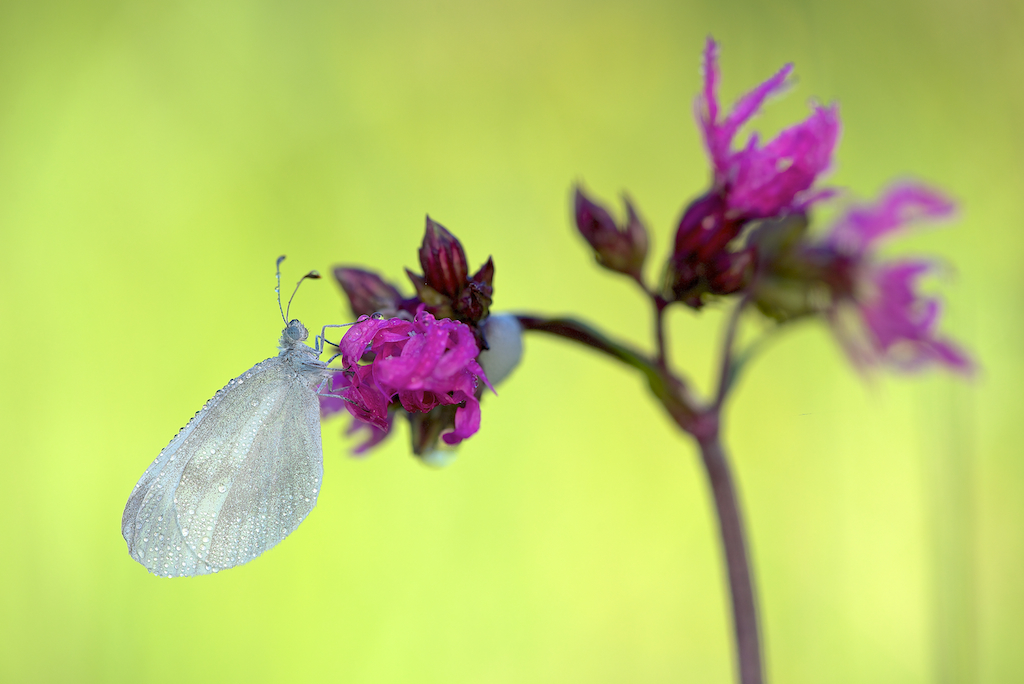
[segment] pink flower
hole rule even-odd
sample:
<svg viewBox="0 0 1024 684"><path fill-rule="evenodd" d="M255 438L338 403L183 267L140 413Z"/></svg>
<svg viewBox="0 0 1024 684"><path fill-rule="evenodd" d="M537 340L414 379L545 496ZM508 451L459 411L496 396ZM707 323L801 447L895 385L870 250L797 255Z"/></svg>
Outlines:
<svg viewBox="0 0 1024 684"><path fill-rule="evenodd" d="M352 450L353 455L361 455L377 445L381 442L389 435L392 422L393 412L389 412L388 417L388 422L386 430L354 418L346 432L347 435L354 435L363 430L368 433L366 440Z"/></svg>
<svg viewBox="0 0 1024 684"><path fill-rule="evenodd" d="M824 197L823 193L804 194L829 166L840 128L837 107L814 106L812 114L803 122L783 131L764 146L759 146L758 134L752 134L745 147L733 151L733 141L739 130L757 112L768 97L786 87L793 67L789 63L772 77L743 96L724 119L719 120L717 45L709 36L704 53L704 89L695 102L696 114L713 167L715 187L726 194L726 217L763 218L804 208L811 202Z"/></svg>
<svg viewBox="0 0 1024 684"><path fill-rule="evenodd" d="M687 207L679 221L666 281L671 298L700 309L704 302L704 294L722 295L740 291L748 285L756 268L757 254L749 250L734 251L731 245L751 221L802 212L812 203L830 196L832 191L812 188L816 178L829 167L840 129L837 107L814 106L812 114L804 121L783 131L762 147L756 134L752 134L744 148L734 149L733 144L740 128L756 114L767 98L787 87L792 65L786 65L772 77L740 98L732 110L722 118L718 100L719 71L717 61L717 44L708 37L704 54L704 88L695 101L696 115L712 165L713 177L711 188Z"/></svg>
<svg viewBox="0 0 1024 684"><path fill-rule="evenodd" d="M940 219L951 216L956 206L947 198L936 191L922 185L904 183L891 186L877 202L871 205L853 207L833 225L826 239L827 243L842 252L859 255L868 251L878 241L903 228L909 223L919 220Z"/></svg>
<svg viewBox="0 0 1024 684"><path fill-rule="evenodd" d="M904 369L915 369L931 363L937 363L962 372L970 372L973 366L967 355L954 344L937 333L941 307L939 300L921 295L916 289L917 281L934 266L931 262L920 260L875 261L874 248L878 242L904 228L908 222L918 219L939 219L952 215L954 204L937 192L921 185L904 184L890 188L875 204L851 208L833 227L825 239L824 252L832 255L829 283L835 302L827 314L841 342L856 364L863 367L885 362ZM848 313L851 302L860 324L851 321Z"/></svg>
<svg viewBox="0 0 1024 684"><path fill-rule="evenodd" d="M376 430L362 449L369 448L385 437L391 426L389 407L394 401L410 413L425 413L441 405L456 406L453 430L441 437L447 444L454 445L476 433L480 423L479 401L475 395L479 379L487 385L487 379L477 360L479 350L472 330L466 324L446 319L437 320L421 306L413 320L398 318L385 319L362 316L347 332L340 342L343 371L334 376L333 389L344 398L345 406L356 419Z"/></svg>

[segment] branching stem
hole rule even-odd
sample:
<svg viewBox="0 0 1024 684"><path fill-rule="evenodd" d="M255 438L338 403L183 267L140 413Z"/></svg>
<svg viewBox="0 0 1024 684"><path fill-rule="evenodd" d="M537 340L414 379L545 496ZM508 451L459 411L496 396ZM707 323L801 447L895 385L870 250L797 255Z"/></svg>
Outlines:
<svg viewBox="0 0 1024 684"><path fill-rule="evenodd" d="M614 341L582 322L569 318L549 318L527 315L517 317L524 330L546 333L564 338L599 351L640 371L647 379L653 392L679 427L697 440L715 504L732 602L738 676L741 684L763 684L763 671L754 586L737 492L720 437L720 412L735 375L733 352L740 317L749 300L741 300L732 313L726 330L719 381L713 403L704 406L690 396L683 379L670 370L665 350L664 319L665 300L652 295L655 306L655 333L658 350L654 359L624 344Z"/></svg>

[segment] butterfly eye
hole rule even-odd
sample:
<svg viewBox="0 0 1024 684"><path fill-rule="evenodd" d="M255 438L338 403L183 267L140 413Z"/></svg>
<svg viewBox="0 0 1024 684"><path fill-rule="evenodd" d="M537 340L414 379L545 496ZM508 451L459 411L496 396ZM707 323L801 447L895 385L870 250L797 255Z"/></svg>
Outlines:
<svg viewBox="0 0 1024 684"><path fill-rule="evenodd" d="M308 332L304 325L297 319L293 319L289 323L285 331L285 335L290 339L296 342L304 341L308 336Z"/></svg>

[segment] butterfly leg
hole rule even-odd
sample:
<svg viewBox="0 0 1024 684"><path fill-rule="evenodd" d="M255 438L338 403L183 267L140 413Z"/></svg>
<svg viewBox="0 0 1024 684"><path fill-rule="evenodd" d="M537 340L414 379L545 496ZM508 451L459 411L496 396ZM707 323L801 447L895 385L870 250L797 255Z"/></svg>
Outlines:
<svg viewBox="0 0 1024 684"><path fill-rule="evenodd" d="M324 335L327 328L336 328L349 327L355 323L350 323L348 324L336 324L323 326L321 333L316 339L315 344L315 349L318 354L323 352L327 343L338 348L337 344L327 341Z"/></svg>
<svg viewBox="0 0 1024 684"><path fill-rule="evenodd" d="M325 384L327 384L331 378L328 376L321 381L317 389L316 394L319 396L339 398L350 403L354 403L351 400L339 394L331 392L325 392L324 389Z"/></svg>

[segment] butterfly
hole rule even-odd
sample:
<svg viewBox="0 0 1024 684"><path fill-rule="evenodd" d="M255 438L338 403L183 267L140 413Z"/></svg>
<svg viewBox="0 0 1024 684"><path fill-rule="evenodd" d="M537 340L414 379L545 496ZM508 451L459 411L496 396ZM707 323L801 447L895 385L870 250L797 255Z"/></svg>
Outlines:
<svg viewBox="0 0 1024 684"><path fill-rule="evenodd" d="M317 502L323 475L319 396L329 376L328 363L320 360L326 343L322 333L315 338L315 348L304 343L309 333L300 321L281 312L286 325L279 340L279 354L260 362L218 391L160 453L143 474L130 495L122 516L122 531L131 556L155 575L174 577L208 574L246 563L279 543L305 519ZM299 280L295 290L305 279L321 277L314 270ZM280 305L280 257L277 262L278 300Z"/></svg>

